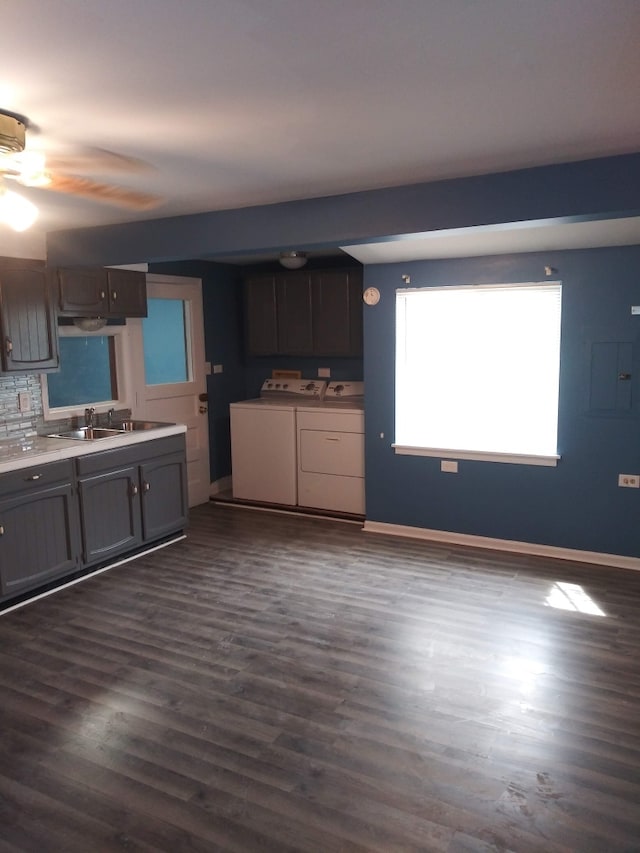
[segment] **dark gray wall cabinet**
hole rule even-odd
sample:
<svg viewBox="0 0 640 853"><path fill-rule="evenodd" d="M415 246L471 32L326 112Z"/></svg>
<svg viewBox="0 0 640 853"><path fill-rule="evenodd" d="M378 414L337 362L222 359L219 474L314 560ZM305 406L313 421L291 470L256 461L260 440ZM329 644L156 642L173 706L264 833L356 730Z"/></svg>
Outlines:
<svg viewBox="0 0 640 853"><path fill-rule="evenodd" d="M2 599L14 596L75 571L79 566L79 540L78 517L73 484L74 476L72 461L67 460L0 475L0 595Z"/></svg>
<svg viewBox="0 0 640 853"><path fill-rule="evenodd" d="M44 262L35 260L0 258L0 322L2 338L1 357L0 361L2 372L44 372L56 370L59 364L57 335L52 294L52 277Z"/></svg>
<svg viewBox="0 0 640 853"><path fill-rule="evenodd" d="M360 269L334 270L299 271L288 273L262 274L248 277L244 283L246 348L250 356L284 355L362 357L362 274Z"/></svg>
<svg viewBox="0 0 640 853"><path fill-rule="evenodd" d="M63 316L83 317L82 316L115 318L128 317L147 317L146 278L145 273L133 270L126 270L103 268L79 267L77 268L60 268L56 272L58 295L58 315Z"/></svg>

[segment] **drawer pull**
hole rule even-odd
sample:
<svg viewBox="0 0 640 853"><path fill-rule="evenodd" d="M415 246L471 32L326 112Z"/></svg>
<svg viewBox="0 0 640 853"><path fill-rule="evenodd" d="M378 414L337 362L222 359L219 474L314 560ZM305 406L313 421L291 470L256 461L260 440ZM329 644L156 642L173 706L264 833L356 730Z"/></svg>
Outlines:
<svg viewBox="0 0 640 853"><path fill-rule="evenodd" d="M40 479L42 475L38 474L34 474L24 479L27 481L36 481Z"/></svg>
<svg viewBox="0 0 640 853"><path fill-rule="evenodd" d="M341 438L337 437L326 437L325 439L326 441L339 442Z"/></svg>

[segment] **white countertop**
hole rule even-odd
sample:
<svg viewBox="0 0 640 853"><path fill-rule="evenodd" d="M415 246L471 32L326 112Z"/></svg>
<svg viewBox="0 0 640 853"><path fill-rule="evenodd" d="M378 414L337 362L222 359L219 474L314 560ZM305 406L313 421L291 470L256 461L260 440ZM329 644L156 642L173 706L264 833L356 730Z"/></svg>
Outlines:
<svg viewBox="0 0 640 853"><path fill-rule="evenodd" d="M105 450L114 449L173 435L185 433L187 428L184 424L167 424L167 425L146 430L128 431L111 437L89 441L80 439L70 439L36 436L13 442L0 442L0 474L33 466L90 454Z"/></svg>

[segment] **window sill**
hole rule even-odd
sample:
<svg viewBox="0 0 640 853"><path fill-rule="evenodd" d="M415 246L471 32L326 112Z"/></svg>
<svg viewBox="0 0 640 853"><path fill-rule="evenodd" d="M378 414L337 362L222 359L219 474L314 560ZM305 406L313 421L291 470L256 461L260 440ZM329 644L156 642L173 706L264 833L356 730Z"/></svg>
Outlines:
<svg viewBox="0 0 640 853"><path fill-rule="evenodd" d="M471 451L446 448L430 448L392 444L396 454L435 457L447 459L456 459L539 466L556 467L560 457L559 455L536 455L479 451Z"/></svg>

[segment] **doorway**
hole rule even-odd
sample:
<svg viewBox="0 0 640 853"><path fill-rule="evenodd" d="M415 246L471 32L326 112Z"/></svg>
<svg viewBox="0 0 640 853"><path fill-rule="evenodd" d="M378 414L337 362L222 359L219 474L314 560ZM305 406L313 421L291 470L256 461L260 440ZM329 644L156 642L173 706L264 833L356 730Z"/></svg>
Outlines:
<svg viewBox="0 0 640 853"><path fill-rule="evenodd" d="M202 289L200 279L148 274L147 282L148 316L141 320L133 321L136 356L134 362L137 371L135 411L136 417L151 420L184 423L187 427L186 439L189 505L194 506L208 501L210 494L209 436L206 394L206 383Z"/></svg>

